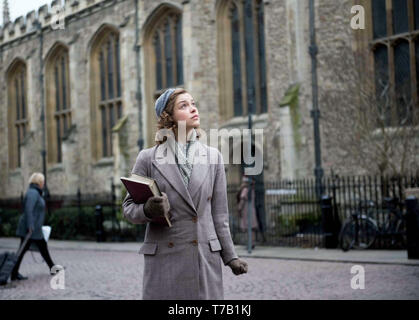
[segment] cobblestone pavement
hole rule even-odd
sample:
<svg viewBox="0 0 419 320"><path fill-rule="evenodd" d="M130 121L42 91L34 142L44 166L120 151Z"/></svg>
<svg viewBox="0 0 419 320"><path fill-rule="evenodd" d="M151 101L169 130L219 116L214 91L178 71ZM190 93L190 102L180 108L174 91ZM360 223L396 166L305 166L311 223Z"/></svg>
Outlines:
<svg viewBox="0 0 419 320"><path fill-rule="evenodd" d="M225 299L241 300L304 299L419 299L419 266L364 264L365 272L365 290L355 290L351 288L351 280L355 275L351 273L352 263L245 258L249 265L249 273L236 277L228 267L223 268ZM87 299L141 299L142 272L143 256L133 252L122 252L79 250L58 250L50 249L54 262L65 266L65 290L53 290L50 285L51 277L48 273L48 268L38 253L27 252L21 266L20 272L30 278L24 281L14 281L0 288L0 299Z"/></svg>

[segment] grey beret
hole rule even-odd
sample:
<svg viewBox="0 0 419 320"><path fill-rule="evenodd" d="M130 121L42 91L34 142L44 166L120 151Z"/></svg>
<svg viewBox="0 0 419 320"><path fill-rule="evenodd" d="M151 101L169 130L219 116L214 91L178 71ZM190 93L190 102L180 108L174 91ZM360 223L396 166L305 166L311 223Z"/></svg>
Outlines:
<svg viewBox="0 0 419 320"><path fill-rule="evenodd" d="M175 92L176 88L169 88L157 99L155 105L155 109L157 117L160 117L161 114L165 108L169 99L171 95Z"/></svg>

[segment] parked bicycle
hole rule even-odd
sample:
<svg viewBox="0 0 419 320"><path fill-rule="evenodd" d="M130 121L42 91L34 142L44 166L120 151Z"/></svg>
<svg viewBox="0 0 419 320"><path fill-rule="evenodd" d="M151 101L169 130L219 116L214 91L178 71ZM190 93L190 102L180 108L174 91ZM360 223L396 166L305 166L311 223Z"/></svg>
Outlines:
<svg viewBox="0 0 419 320"><path fill-rule="evenodd" d="M343 251L347 251L351 249L369 249L374 243L378 236L389 237L391 246L395 246L399 244L404 248L406 245L406 223L405 214L400 208L400 203L397 199L385 198L384 203L385 209L381 211L385 220L382 225L378 224L376 219L372 218L373 214L378 211L375 202L371 200L360 201L358 205L358 209L346 220L341 229L339 236L339 245Z"/></svg>

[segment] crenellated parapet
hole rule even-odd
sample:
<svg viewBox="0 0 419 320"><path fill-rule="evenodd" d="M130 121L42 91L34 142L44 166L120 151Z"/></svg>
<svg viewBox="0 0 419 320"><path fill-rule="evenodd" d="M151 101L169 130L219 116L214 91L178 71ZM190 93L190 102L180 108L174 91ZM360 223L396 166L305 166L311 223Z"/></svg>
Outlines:
<svg viewBox="0 0 419 320"><path fill-rule="evenodd" d="M34 32L37 29L38 20L42 27L43 28L52 28L52 26L60 18L65 18L86 9L86 8L94 6L101 2L105 2L108 0L66 0L63 6L61 5L61 1L57 0L53 0L49 5L44 5L35 10L31 11L24 16L21 16L15 19L14 22L10 22L0 27L0 45L7 43Z"/></svg>

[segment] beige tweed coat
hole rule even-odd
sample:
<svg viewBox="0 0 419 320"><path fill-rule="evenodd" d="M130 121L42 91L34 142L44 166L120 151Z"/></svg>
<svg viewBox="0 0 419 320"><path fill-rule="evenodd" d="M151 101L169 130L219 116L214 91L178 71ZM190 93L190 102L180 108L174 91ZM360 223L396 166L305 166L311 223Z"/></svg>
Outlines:
<svg viewBox="0 0 419 320"><path fill-rule="evenodd" d="M141 150L137 158L132 173L153 177L157 182L161 191L167 194L170 205L170 211L172 227L151 222L144 214L143 204L135 204L128 193L122 204L124 216L127 220L135 224L147 224L144 242L139 252L144 255L143 292L143 299L177 300L186 299L194 300L199 299L224 299L221 260L225 265L237 256L230 233L226 181L223 158L221 152L198 141L194 157L199 157L200 161L194 163L189 185L185 187L171 149L167 147L166 143L147 149Z"/></svg>

